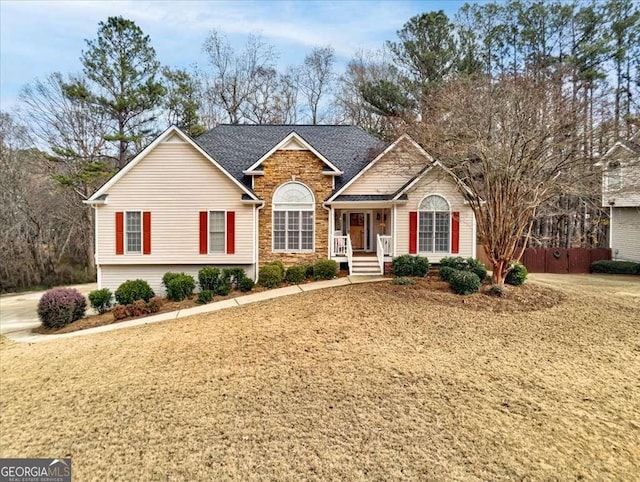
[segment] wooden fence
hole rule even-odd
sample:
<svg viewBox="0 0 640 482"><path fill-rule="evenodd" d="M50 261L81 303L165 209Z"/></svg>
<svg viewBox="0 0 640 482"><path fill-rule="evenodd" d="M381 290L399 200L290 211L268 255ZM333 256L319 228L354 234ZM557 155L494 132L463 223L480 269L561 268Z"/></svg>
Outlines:
<svg viewBox="0 0 640 482"><path fill-rule="evenodd" d="M534 273L589 273L591 263L600 260L611 260L611 248L526 248L521 261L526 266L528 271ZM483 246L477 245L477 256L488 268L492 268L484 251Z"/></svg>

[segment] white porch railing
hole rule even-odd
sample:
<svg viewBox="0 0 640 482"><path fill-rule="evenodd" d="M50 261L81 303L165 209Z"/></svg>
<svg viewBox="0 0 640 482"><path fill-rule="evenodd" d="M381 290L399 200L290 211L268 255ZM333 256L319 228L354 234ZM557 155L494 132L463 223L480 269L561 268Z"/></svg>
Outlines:
<svg viewBox="0 0 640 482"><path fill-rule="evenodd" d="M388 235L378 235L379 242L378 245L378 251L382 251L384 256L392 256L393 250L393 245L392 236Z"/></svg>
<svg viewBox="0 0 640 482"><path fill-rule="evenodd" d="M349 275L352 275L353 267L353 250L350 235L347 235L346 238L347 238L346 243L347 248L346 252L348 264L349 271Z"/></svg>
<svg viewBox="0 0 640 482"><path fill-rule="evenodd" d="M347 236L338 235L334 235L332 243L332 256L346 256L347 250Z"/></svg>
<svg viewBox="0 0 640 482"><path fill-rule="evenodd" d="M376 251L378 262L380 269L380 273L384 275L384 247L383 243L382 238L378 233L377 236L377 247Z"/></svg>

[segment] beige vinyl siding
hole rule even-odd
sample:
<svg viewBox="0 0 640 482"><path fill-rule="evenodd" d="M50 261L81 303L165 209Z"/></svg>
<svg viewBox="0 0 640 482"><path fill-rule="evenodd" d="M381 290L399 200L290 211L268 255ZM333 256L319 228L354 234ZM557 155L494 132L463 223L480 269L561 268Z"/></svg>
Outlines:
<svg viewBox="0 0 640 482"><path fill-rule="evenodd" d="M148 282L156 295L165 296L165 290L161 283L162 277L166 272L184 272L187 274L192 275L197 282L198 271L205 265L101 265L100 288L109 288L113 293L125 280L142 279ZM255 274L254 265L242 265L248 276L254 279ZM217 266L222 269L229 266Z"/></svg>
<svg viewBox="0 0 640 482"><path fill-rule="evenodd" d="M408 193L408 202L397 206L396 231L396 255L409 254L409 212L418 210L419 204L424 197L431 194L436 194L444 197L449 202L452 212L460 212L459 254L448 253L417 253L429 258L430 263L438 263L442 257L457 256L469 257L473 255L473 249L475 242L473 230L473 213L470 207L464 204L464 198L453 181L445 171L439 168L434 168L425 175Z"/></svg>
<svg viewBox="0 0 640 482"><path fill-rule="evenodd" d="M222 172L188 143L176 142L172 137L172 142L161 143L108 190L107 205L97 206L97 262L102 265L125 264L230 264L237 265L254 263L253 206L241 202L242 190ZM151 254L115 254L115 212L128 210L151 211ZM203 255L199 254L199 212L208 210L223 211L235 211L235 255L220 253Z"/></svg>
<svg viewBox="0 0 640 482"><path fill-rule="evenodd" d="M389 194L394 193L403 186L421 170L429 162L408 139L403 139L392 149L383 156L348 187L342 194L346 195L365 194Z"/></svg>
<svg viewBox="0 0 640 482"><path fill-rule="evenodd" d="M640 207L621 208L613 207L611 214L611 238L612 258L618 260L633 261L640 262Z"/></svg>

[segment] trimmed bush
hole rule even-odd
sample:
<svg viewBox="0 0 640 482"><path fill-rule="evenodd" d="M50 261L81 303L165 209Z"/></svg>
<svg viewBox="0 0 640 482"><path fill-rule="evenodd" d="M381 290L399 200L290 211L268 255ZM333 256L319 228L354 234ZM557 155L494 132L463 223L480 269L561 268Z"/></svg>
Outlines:
<svg viewBox="0 0 640 482"><path fill-rule="evenodd" d="M428 258L420 256L414 256L406 254L407 255L402 255L393 259L392 264L392 271L394 275L403 277L410 276L424 277L428 273L430 265Z"/></svg>
<svg viewBox="0 0 640 482"><path fill-rule="evenodd" d="M408 276L412 276L413 270L413 256L406 254L407 255L402 255L393 259L392 264L392 271L394 275L404 277Z"/></svg>
<svg viewBox="0 0 640 482"><path fill-rule="evenodd" d="M141 299L147 302L156 295L145 280L137 279L135 280L128 280L122 283L115 292L115 298L119 305L128 305L137 300Z"/></svg>
<svg viewBox="0 0 640 482"><path fill-rule="evenodd" d="M126 306L124 305L115 305L117 306L113 307L111 311L115 320L121 320L126 318L130 316Z"/></svg>
<svg viewBox="0 0 640 482"><path fill-rule="evenodd" d="M181 301L192 296L195 286L195 281L193 277L184 273L166 273L163 278L163 284L165 279L167 279L167 284L165 285L167 293L167 298L172 301Z"/></svg>
<svg viewBox="0 0 640 482"><path fill-rule="evenodd" d="M223 269L221 279L223 282L227 282L231 284L232 288L236 288L239 286L239 282L246 277L246 273L243 268L239 268L229 268Z"/></svg>
<svg viewBox="0 0 640 482"><path fill-rule="evenodd" d="M306 279L306 273L307 269L306 266L292 266L287 269L285 277L285 281L292 284L298 284L302 282Z"/></svg>
<svg viewBox="0 0 640 482"><path fill-rule="evenodd" d="M314 279L318 280L323 279L332 279L336 277L338 271L338 267L337 263L333 260L325 259L321 259L315 262L313 270L313 275Z"/></svg>
<svg viewBox="0 0 640 482"><path fill-rule="evenodd" d="M147 314L148 312L147 302L141 299L135 301L131 304L126 307L128 312L131 316L138 317Z"/></svg>
<svg viewBox="0 0 640 482"><path fill-rule="evenodd" d="M283 280L282 270L278 266L273 264L269 264L264 266L259 269L259 275L258 284L267 288L274 288L280 286Z"/></svg>
<svg viewBox="0 0 640 482"><path fill-rule="evenodd" d="M55 288L43 294L39 301L37 310L39 318L44 326L50 329L61 328L84 317L86 310L86 300L82 294L75 289L71 288Z"/></svg>
<svg viewBox="0 0 640 482"><path fill-rule="evenodd" d="M243 292L248 292L252 290L254 286L254 281L250 278L245 276L244 278L239 281L238 288Z"/></svg>
<svg viewBox="0 0 640 482"><path fill-rule="evenodd" d="M456 269L449 266L441 266L438 272L441 279L448 282L452 274L457 271Z"/></svg>
<svg viewBox="0 0 640 482"><path fill-rule="evenodd" d="M450 267L457 270L470 271L474 273L479 277L482 282L487 278L487 269L481 261L475 258L471 257L466 258L462 257L445 257L440 260L440 265L443 267Z"/></svg>
<svg viewBox="0 0 640 482"><path fill-rule="evenodd" d="M205 266L199 270L198 275L198 279L201 290L205 290L214 291L216 287L219 282L221 273L217 267L211 266Z"/></svg>
<svg viewBox="0 0 640 482"><path fill-rule="evenodd" d="M282 279L284 279L286 270L285 269L284 265L281 260L277 260L270 263L268 264L276 266L279 268L281 275Z"/></svg>
<svg viewBox="0 0 640 482"><path fill-rule="evenodd" d="M305 272L306 278L313 278L313 273L314 265L312 264L308 265L306 265L306 274Z"/></svg>
<svg viewBox="0 0 640 482"><path fill-rule="evenodd" d="M213 291L209 290L203 290L198 293L198 303L201 304L207 304L211 302L213 298Z"/></svg>
<svg viewBox="0 0 640 482"><path fill-rule="evenodd" d="M415 281L410 278L404 277L397 277L393 279L392 283L395 285L411 285L415 284Z"/></svg>
<svg viewBox="0 0 640 482"><path fill-rule="evenodd" d="M516 286L522 285L525 281L528 275L528 271L524 265L518 262L513 262L511 270L507 274L505 278L505 283Z"/></svg>
<svg viewBox="0 0 640 482"><path fill-rule="evenodd" d="M88 298L93 309L100 314L107 312L113 304L113 295L111 291L107 288L92 291L88 294Z"/></svg>
<svg viewBox="0 0 640 482"><path fill-rule="evenodd" d="M422 277L426 276L428 272L430 267L430 262L429 264L428 258L420 256L415 256L413 259L413 276Z"/></svg>
<svg viewBox="0 0 640 482"><path fill-rule="evenodd" d="M156 296L152 297L147 303L147 311L150 313L155 313L159 312L164 302L163 298Z"/></svg>
<svg viewBox="0 0 640 482"><path fill-rule="evenodd" d="M232 290L232 286L230 282L226 281L221 281L216 288L215 293L216 294L220 296L227 296Z"/></svg>
<svg viewBox="0 0 640 482"><path fill-rule="evenodd" d="M468 295L479 291L481 284L479 277L475 273L468 271L457 270L449 277L449 283L454 292L461 295Z"/></svg>
<svg viewBox="0 0 640 482"><path fill-rule="evenodd" d="M505 291L504 286L494 284L490 286L485 290L485 294L489 296L498 297L502 298L506 296L506 292Z"/></svg>
<svg viewBox="0 0 640 482"><path fill-rule="evenodd" d="M640 263L626 261L606 260L600 260L592 263L589 270L593 273L622 274L633 274L640 275Z"/></svg>

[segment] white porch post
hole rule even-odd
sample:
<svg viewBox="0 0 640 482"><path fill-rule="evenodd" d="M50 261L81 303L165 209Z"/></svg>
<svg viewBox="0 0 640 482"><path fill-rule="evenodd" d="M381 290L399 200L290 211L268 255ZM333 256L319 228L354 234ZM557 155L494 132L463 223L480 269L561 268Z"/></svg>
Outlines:
<svg viewBox="0 0 640 482"><path fill-rule="evenodd" d="M394 203L393 207L392 218L392 233L393 237L392 241L393 249L393 257L397 257L397 236L396 221L397 207Z"/></svg>
<svg viewBox="0 0 640 482"><path fill-rule="evenodd" d="M328 257L330 260L332 256L333 246L333 234L335 230L334 228L335 224L335 215L333 206L330 206L329 213L329 224L328 222L329 230L329 234L328 253Z"/></svg>

